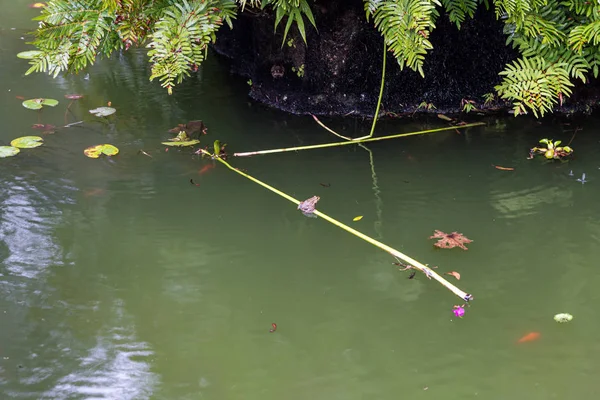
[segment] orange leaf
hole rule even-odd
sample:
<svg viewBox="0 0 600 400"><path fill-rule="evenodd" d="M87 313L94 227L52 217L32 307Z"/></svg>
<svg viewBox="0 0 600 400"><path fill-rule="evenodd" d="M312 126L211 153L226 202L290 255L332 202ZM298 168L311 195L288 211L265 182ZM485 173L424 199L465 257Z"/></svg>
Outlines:
<svg viewBox="0 0 600 400"><path fill-rule="evenodd" d="M515 169L516 168L510 167L505 167L501 166L493 165L496 169L500 170L509 171L514 171Z"/></svg>
<svg viewBox="0 0 600 400"><path fill-rule="evenodd" d="M453 276L458 280L460 280L461 276L460 273L459 273L455 271L450 271L452 272L447 272L446 275L450 275Z"/></svg>

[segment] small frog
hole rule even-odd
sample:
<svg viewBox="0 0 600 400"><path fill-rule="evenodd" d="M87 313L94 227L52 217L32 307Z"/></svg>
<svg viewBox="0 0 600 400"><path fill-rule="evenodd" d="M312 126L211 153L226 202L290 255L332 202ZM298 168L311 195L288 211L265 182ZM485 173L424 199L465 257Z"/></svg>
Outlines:
<svg viewBox="0 0 600 400"><path fill-rule="evenodd" d="M298 209L301 210L304 215L310 217L317 217L314 215L315 207L316 203L320 200L320 196L314 196L302 202L298 205Z"/></svg>

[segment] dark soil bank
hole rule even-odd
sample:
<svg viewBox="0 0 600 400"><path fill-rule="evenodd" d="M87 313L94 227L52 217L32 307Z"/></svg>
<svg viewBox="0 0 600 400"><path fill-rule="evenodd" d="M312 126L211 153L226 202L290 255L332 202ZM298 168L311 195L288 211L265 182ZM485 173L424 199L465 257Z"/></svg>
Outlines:
<svg viewBox="0 0 600 400"><path fill-rule="evenodd" d="M233 30L222 27L214 50L231 59L233 71L251 79L250 96L261 103L296 114L341 115L347 114L373 116L380 87L382 62L383 40L373 23L366 21L362 0L321 0L312 3L318 32L306 20L307 42L306 47L294 26L282 47L284 20L275 33L273 16L269 14L244 12L238 19ZM480 7L474 19L467 19L459 31L446 15L440 16L430 38L434 48L428 52L424 66L425 78L407 68L401 71L393 55L388 52L385 88L381 112L394 113L413 112L424 102L434 104L437 112L460 112L462 99L474 100L478 107L482 106L484 94L494 91L493 87L500 82L499 73L509 61L517 58L517 53L505 45L506 38L502 31L503 24L495 19L494 11ZM588 85L585 92L579 91L571 100L587 109L590 102L590 91Z"/></svg>

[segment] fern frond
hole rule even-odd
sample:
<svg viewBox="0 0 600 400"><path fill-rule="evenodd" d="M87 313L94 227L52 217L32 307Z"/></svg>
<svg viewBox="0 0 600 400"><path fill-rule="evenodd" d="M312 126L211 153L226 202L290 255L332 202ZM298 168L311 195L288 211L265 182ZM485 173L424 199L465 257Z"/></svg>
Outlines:
<svg viewBox="0 0 600 400"><path fill-rule="evenodd" d="M495 87L500 96L513 102L515 116L520 114L527 113L527 109L531 110L536 117L552 111L553 107L557 104L560 98L569 96L573 85L569 79L569 73L565 67L565 63L549 64L541 57L521 58L508 65L506 69L500 73L504 78L501 84Z"/></svg>
<svg viewBox="0 0 600 400"><path fill-rule="evenodd" d="M572 29L569 35L568 43L574 50L581 51L585 45L589 44L596 45L600 44L600 19L587 24L578 26Z"/></svg>
<svg viewBox="0 0 600 400"><path fill-rule="evenodd" d="M413 70L418 72L424 77L423 66L425 54L433 47L429 39L429 34L435 27L435 20L439 14L435 6L441 6L438 0L392 0L377 2L371 1L365 2L365 8L369 13L373 6L374 23L383 36L386 44L395 57L401 69L407 66Z"/></svg>
<svg viewBox="0 0 600 400"><path fill-rule="evenodd" d="M148 53L152 67L151 80L158 78L170 95L175 84L181 83L184 77L189 76L190 70L197 67L205 58L208 44L215 41L216 32L223 22L223 13L232 11L210 7L210 3L201 1L189 2L185 0L181 0L163 10L163 17L155 24L154 29L149 38L151 42L146 46L151 49ZM231 6L236 7L234 2L226 2Z"/></svg>
<svg viewBox="0 0 600 400"><path fill-rule="evenodd" d="M473 18L473 17L478 6L478 0L442 0L442 3L446 11L448 12L450 21L456 24L457 28L460 29L461 25L467 17Z"/></svg>
<svg viewBox="0 0 600 400"><path fill-rule="evenodd" d="M289 31L294 21L303 40L306 44L306 33L304 19L305 16L316 30L316 22L313 14L307 0L262 0L260 3L262 8L271 5L275 11L275 29L276 29L285 16L287 18L284 34L282 42L282 47L285 42Z"/></svg>

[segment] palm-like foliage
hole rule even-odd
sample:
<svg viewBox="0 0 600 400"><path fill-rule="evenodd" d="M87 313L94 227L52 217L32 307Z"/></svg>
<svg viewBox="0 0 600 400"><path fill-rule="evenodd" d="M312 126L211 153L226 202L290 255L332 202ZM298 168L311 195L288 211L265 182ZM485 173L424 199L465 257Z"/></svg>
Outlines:
<svg viewBox="0 0 600 400"><path fill-rule="evenodd" d="M33 43L40 51L30 60L31 66L27 73L42 71L56 76L62 71L77 72L94 62L96 58L135 45L148 47L152 71L151 79L157 78L170 94L173 87L198 67L205 58L208 45L216 40L217 31L224 22L231 26L237 12L249 8L272 9L275 15L275 30L284 20L283 42L294 24L306 43L306 20L317 27L308 0L50 0L40 16ZM501 74L503 82L495 88L501 97L513 102L515 115L532 111L536 116L543 115L571 94L572 80L579 79L584 82L592 75L597 78L600 67L600 0L494 0L493 5L497 18L504 22L507 42L521 52L522 57L508 66ZM467 18L473 18L480 3L490 6L489 0L363 0L367 18L372 20L401 68L407 67L424 75L423 68L427 51L433 48L429 38L441 11L460 29Z"/></svg>

